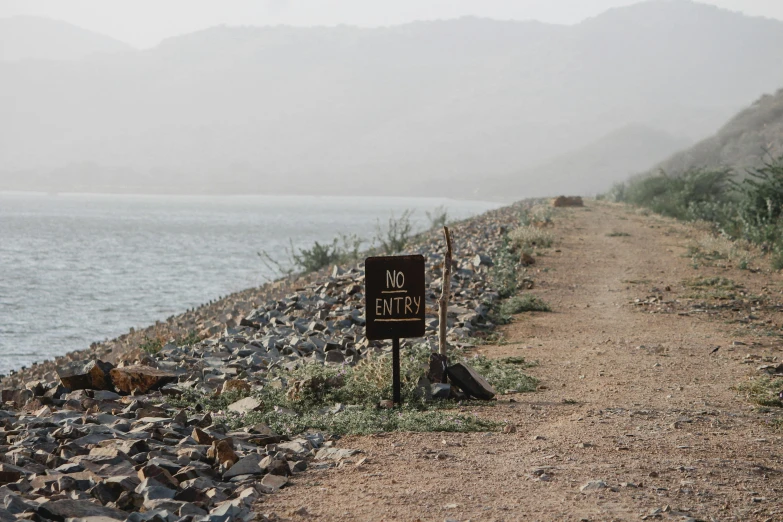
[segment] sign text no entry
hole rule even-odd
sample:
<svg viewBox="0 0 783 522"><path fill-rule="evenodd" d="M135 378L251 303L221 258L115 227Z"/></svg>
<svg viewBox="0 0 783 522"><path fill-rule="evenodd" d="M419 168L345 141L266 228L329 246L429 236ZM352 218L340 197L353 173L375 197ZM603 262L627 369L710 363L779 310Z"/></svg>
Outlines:
<svg viewBox="0 0 783 522"><path fill-rule="evenodd" d="M393 339L417 337L423 337L425 332L425 268L424 257L420 255L404 256L372 257L365 259L365 282L367 338L371 340Z"/></svg>
<svg viewBox="0 0 783 522"><path fill-rule="evenodd" d="M393 355L392 367L393 401L398 406L401 402L400 367L400 338L423 337L425 332L425 265L423 255L407 256L371 257L365 260L366 335L369 340L392 339Z"/></svg>

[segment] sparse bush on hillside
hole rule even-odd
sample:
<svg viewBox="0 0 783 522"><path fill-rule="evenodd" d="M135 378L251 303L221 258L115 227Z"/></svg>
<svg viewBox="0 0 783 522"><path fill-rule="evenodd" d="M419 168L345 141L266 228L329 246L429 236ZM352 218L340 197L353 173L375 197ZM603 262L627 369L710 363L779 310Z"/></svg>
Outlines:
<svg viewBox="0 0 783 522"><path fill-rule="evenodd" d="M448 218L448 212L445 206L442 205L435 208L432 212L428 211L425 212L430 223L430 228L441 228L447 224Z"/></svg>
<svg viewBox="0 0 783 522"><path fill-rule="evenodd" d="M411 239L413 232L413 226L410 219L413 211L408 209L403 212L401 216L397 218L393 215L389 218L388 225L384 230L381 226L379 221L376 226L376 240L379 242L381 251L388 256L402 251Z"/></svg>
<svg viewBox="0 0 783 522"><path fill-rule="evenodd" d="M359 237L353 234L342 234L333 239L332 243L322 244L316 240L310 248L295 248L292 241L287 249L285 249L287 260L285 264L273 258L266 252L259 252L258 254L266 265L272 272L284 275L289 275L295 271L306 273L314 272L334 264L339 264L351 262L358 260L361 246L363 242Z"/></svg>
<svg viewBox="0 0 783 522"><path fill-rule="evenodd" d="M761 167L748 170L745 177L740 182L733 179L729 169L710 170L704 169L692 170L680 176L670 176L663 172L657 175L633 179L625 184L615 185L606 198L647 208L664 215L690 221L701 220L713 223L720 236L734 240L742 239L760 245L762 251L770 253L770 260L774 269L783 269L783 156L769 160ZM723 258L738 260L737 253L723 245L715 251L720 253ZM748 258L738 259L742 265L747 265Z"/></svg>
<svg viewBox="0 0 783 522"><path fill-rule="evenodd" d="M646 207L660 214L681 219L693 220L698 219L708 219L719 214L721 206L728 194L731 173L728 169L716 170L699 169L687 172L680 176L671 176L663 172L656 175L634 179L624 186L613 189L616 200Z"/></svg>
<svg viewBox="0 0 783 522"><path fill-rule="evenodd" d="M741 229L742 235L749 240L759 244L771 251L782 248L783 238L783 157L775 161L767 161L763 167L748 171L748 175L742 182L733 184L740 195L738 209L738 219Z"/></svg>

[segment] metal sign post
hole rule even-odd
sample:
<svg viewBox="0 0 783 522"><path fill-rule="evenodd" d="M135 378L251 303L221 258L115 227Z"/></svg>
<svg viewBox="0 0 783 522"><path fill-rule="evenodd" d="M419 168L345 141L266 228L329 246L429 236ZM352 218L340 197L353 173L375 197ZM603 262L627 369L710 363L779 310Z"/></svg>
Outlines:
<svg viewBox="0 0 783 522"><path fill-rule="evenodd" d="M366 332L368 340L379 340L392 339L393 355L393 402L397 405L401 404L400 372L400 338L423 337L425 332L425 290L424 257L420 255L404 256L370 257L365 260Z"/></svg>

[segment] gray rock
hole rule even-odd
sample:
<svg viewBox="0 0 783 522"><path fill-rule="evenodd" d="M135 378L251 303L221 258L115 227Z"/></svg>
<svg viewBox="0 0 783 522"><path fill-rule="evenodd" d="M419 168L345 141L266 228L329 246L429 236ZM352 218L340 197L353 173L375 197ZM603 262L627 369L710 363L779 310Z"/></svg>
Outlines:
<svg viewBox="0 0 783 522"><path fill-rule="evenodd" d="M261 481L260 484L265 487L275 491L283 487L287 484L288 480L285 476L272 474L271 473L264 476Z"/></svg>
<svg viewBox="0 0 783 522"><path fill-rule="evenodd" d="M223 478L227 480L240 475L260 475L264 473L264 471L259 465L263 458L260 454L254 453L240 459L234 464L223 474Z"/></svg>
<svg viewBox="0 0 783 522"><path fill-rule="evenodd" d="M229 411L242 415L263 409L263 402L255 397L246 397L233 403L228 406Z"/></svg>
<svg viewBox="0 0 783 522"><path fill-rule="evenodd" d="M465 363L458 363L448 367L448 375L451 381L469 396L484 400L491 400L496 394L494 388L477 372L469 365Z"/></svg>
<svg viewBox="0 0 783 522"><path fill-rule="evenodd" d="M338 350L333 350L326 352L326 356L325 361L329 363L341 364L345 362L345 357L343 353Z"/></svg>
<svg viewBox="0 0 783 522"><path fill-rule="evenodd" d="M178 513L179 511L186 503L171 499L161 498L157 499L144 500L143 508L148 511L167 511L171 513Z"/></svg>
<svg viewBox="0 0 783 522"><path fill-rule="evenodd" d="M199 507L194 504L189 502L185 502L179 509L178 515L182 517L189 516L203 516L208 514L207 511Z"/></svg>
<svg viewBox="0 0 783 522"><path fill-rule="evenodd" d="M581 492L591 492L598 491L604 489L608 487L605 481L599 480L595 480L587 483L581 486L580 489Z"/></svg>
<svg viewBox="0 0 783 522"><path fill-rule="evenodd" d="M492 267L494 264L492 260L488 255L482 254L478 254L471 259L473 265L477 267L482 266Z"/></svg>
<svg viewBox="0 0 783 522"><path fill-rule="evenodd" d="M436 383L431 385L431 397L434 399L448 399L451 393L451 385L448 383Z"/></svg>
<svg viewBox="0 0 783 522"><path fill-rule="evenodd" d="M36 511L37 505L27 501L17 494L13 494L5 497L4 502L5 509L11 514L16 515L27 512L32 512Z"/></svg>
<svg viewBox="0 0 783 522"><path fill-rule="evenodd" d="M57 373L63 386L71 390L93 389L98 390L112 390L113 387L110 375L113 365L99 360L94 360L87 362L76 362L66 366L57 368Z"/></svg>
<svg viewBox="0 0 783 522"><path fill-rule="evenodd" d="M37 511L43 517L59 522L63 522L68 518L80 518L98 516L106 517L110 519L119 520L125 520L128 514L117 509L94 504L88 501L68 500L66 499L47 502L40 505Z"/></svg>

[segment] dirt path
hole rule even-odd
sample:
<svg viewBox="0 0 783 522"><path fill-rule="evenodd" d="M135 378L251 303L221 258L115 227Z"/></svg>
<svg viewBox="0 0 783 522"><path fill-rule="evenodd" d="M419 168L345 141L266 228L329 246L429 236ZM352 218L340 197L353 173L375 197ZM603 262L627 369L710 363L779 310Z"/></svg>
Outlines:
<svg viewBox="0 0 783 522"><path fill-rule="evenodd" d="M738 337L736 326L700 313L653 313L633 302L652 293L673 301L686 292L684 279L727 274L750 289L780 290L780 276L716 267L692 268L690 259L683 256L690 229L656 217L644 217L620 207L591 203L588 208L564 211L556 220L557 250L539 258L536 293L552 305L554 313L523 314L504 330L508 344L482 347L481 351L492 357L519 355L541 363L529 372L542 380L542 391L501 397L496 406L477 409L479 415L506 420L517 427L514 433L442 434L391 434L375 437L346 437L338 446L364 450L366 462L296 476L291 487L269 497L259 510L292 520L421 520L425 521L598 520L783 520L783 433L765 425L765 415L739 397L732 387L755 373L757 364L744 364L747 353L780 358L778 340L770 337ZM597 489L580 490L593 480ZM630 236L608 236L613 232L625 232ZM769 318L780 327L780 317ZM741 339L747 346L731 344Z"/></svg>

